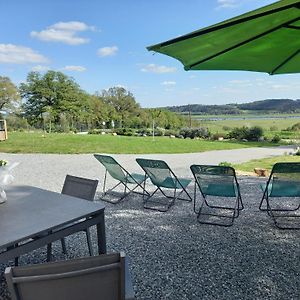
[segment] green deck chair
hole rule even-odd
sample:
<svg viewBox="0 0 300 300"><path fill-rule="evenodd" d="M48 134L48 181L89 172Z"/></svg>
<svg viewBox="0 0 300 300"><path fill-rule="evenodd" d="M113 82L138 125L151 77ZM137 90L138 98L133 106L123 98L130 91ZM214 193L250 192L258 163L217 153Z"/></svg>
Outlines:
<svg viewBox="0 0 300 300"><path fill-rule="evenodd" d="M300 225L294 226L287 225L286 223L300 217L297 213L300 207L300 163L290 162L283 163L276 163L273 167L267 183L260 185L264 193L260 203L259 208L262 211L266 211L273 220L276 227L282 229L300 229ZM292 201L296 201L295 205L292 207L284 199ZM286 206L278 205L278 199L280 199L281 204L286 203ZM276 200L277 205L273 206ZM265 201L265 208L263 206Z"/></svg>
<svg viewBox="0 0 300 300"><path fill-rule="evenodd" d="M223 166L201 165L192 165L190 168L195 179L194 194L194 211L197 215L197 219L199 223L223 226L232 226L235 218L239 217L239 212L244 208L242 200L238 181L236 177L235 170L231 167ZM225 200L224 205L212 205L209 200L213 196L222 201ZM198 188L202 197L202 201L198 210L196 209L197 189ZM202 220L201 216L208 216L214 220ZM234 204L230 204L230 198L234 198ZM208 212L203 212L203 207L207 208ZM229 220L229 222L224 222L224 220Z"/></svg>
<svg viewBox="0 0 300 300"><path fill-rule="evenodd" d="M130 173L117 162L113 157L105 155L94 154L94 156L105 168L105 175L103 189L103 195L101 198L101 200L115 204L118 203L126 197L132 192L144 195L145 191L143 185L142 185L147 178L143 174ZM103 198L110 193L120 185L124 185L124 191L121 197L114 200ZM119 182L113 187L105 191L106 187L107 173L109 173L111 177ZM139 187L143 190L143 193L136 192L135 189ZM135 185L132 189L127 185L133 184Z"/></svg>
<svg viewBox="0 0 300 300"><path fill-rule="evenodd" d="M187 201L193 201L186 189L192 179L181 178L179 179L170 168L167 163L161 160L143 159L139 158L135 160L141 167L144 171L146 175L156 187L155 191L150 195L149 193L147 199L143 194L144 208L149 209L156 210L164 212L168 210L174 203L176 199ZM160 191L166 198L171 200L166 203L162 205L162 203L154 200L149 201L157 191ZM173 196L169 196L161 189L163 188L175 190ZM184 192L188 197L188 199L180 198L180 195ZM147 204L154 204L158 204L163 208L150 206ZM145 185L144 181L144 192L146 192ZM181 190L178 194L177 190Z"/></svg>

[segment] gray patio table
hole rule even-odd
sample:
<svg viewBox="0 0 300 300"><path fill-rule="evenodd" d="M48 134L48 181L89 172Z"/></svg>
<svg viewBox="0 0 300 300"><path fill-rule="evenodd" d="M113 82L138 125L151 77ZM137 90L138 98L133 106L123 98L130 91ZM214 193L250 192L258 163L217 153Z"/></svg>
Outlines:
<svg viewBox="0 0 300 300"><path fill-rule="evenodd" d="M69 235L78 232L95 225L97 229L98 253L102 254L106 253L106 242L104 212L105 208L104 204L92 202L34 187L28 186L10 186L6 188L7 201L0 205L0 263L14 258Z"/></svg>

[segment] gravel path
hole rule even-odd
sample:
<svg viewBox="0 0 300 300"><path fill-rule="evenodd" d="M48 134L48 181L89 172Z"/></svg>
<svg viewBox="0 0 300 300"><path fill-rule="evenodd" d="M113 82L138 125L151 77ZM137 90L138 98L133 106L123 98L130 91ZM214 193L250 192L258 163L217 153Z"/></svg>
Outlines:
<svg viewBox="0 0 300 300"><path fill-rule="evenodd" d="M166 214L142 209L142 198L137 195L131 196L118 205L106 204L106 223L108 251L125 251L131 260L131 271L137 299L161 300L210 299L300 299L300 231L281 231L275 228L268 216L258 210L258 204L262 195L258 184L266 179L247 177L239 178L245 209L232 227L228 228L198 224L190 203L178 201ZM99 198L104 171L101 165L90 155L78 155L6 154L2 153L0 159L22 162L14 171L16 184L27 184L60 192L66 174L100 179L99 188L96 197ZM193 163L217 163L221 161L239 162L254 158L280 154L290 150L286 149L257 148L226 151L217 151L194 154L164 155L144 155L140 156L165 159L180 176L190 176L189 165ZM64 256L61 252L60 243L55 243L53 252L56 260L84 256L88 255L85 236L82 232L67 238L68 255ZM21 257L20 264L41 263L45 261L46 249L44 247ZM114 155L129 171L139 171L134 155ZM1 275L1 287L0 300L9 300L4 278ZM96 237L93 229L92 234L94 246L96 250ZM6 266L10 264L0 265L1 274ZM192 193L193 187L188 189Z"/></svg>

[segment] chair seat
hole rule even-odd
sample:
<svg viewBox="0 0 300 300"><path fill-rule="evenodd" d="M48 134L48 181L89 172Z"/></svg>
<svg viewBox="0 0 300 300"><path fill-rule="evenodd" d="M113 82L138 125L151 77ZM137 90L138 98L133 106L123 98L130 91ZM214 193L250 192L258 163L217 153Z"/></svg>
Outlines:
<svg viewBox="0 0 300 300"><path fill-rule="evenodd" d="M232 184L224 184L220 183L218 184L210 184L206 187L202 187L202 190L205 195L219 196L226 197L236 197L236 195L235 186Z"/></svg>
<svg viewBox="0 0 300 300"><path fill-rule="evenodd" d="M273 185L271 182L268 186L268 196L275 197L299 197L300 195L300 188L299 184L294 182L283 181L281 182L277 182ZM264 192L266 188L266 186L265 182L264 184L261 184L261 188Z"/></svg>
<svg viewBox="0 0 300 300"><path fill-rule="evenodd" d="M134 183L132 184L139 183L139 184L142 183L145 179L145 175L134 173L131 174L126 176L126 183Z"/></svg>
<svg viewBox="0 0 300 300"><path fill-rule="evenodd" d="M180 180L178 177L176 182L172 177L167 177L164 181L159 183L158 186L166 188L170 188L175 189L173 188L179 189L186 188L189 184L191 181L191 179L181 178Z"/></svg>

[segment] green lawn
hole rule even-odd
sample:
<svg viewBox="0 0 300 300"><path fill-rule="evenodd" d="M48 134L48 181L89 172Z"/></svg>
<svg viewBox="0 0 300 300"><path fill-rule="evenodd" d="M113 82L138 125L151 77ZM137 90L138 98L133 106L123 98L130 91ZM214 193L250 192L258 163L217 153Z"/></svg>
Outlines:
<svg viewBox="0 0 300 300"><path fill-rule="evenodd" d="M234 168L237 170L249 172L253 172L254 168L261 168L266 169L270 171L275 163L280 162L300 162L300 156L294 156L286 155L284 156L280 156L269 158L257 160L252 160L245 163L239 164L234 165Z"/></svg>
<svg viewBox="0 0 300 300"><path fill-rule="evenodd" d="M185 153L202 152L212 150L218 150L233 149L262 146L274 146L274 144L264 143L217 141L194 140L188 139L173 139L166 137L156 137L154 142L151 137L130 137L106 135L89 135L67 134L48 134L38 133L12 132L8 134L8 140L0 143L0 152L19 153L108 153L117 154L126 153L130 154L163 153Z"/></svg>

